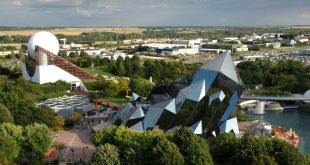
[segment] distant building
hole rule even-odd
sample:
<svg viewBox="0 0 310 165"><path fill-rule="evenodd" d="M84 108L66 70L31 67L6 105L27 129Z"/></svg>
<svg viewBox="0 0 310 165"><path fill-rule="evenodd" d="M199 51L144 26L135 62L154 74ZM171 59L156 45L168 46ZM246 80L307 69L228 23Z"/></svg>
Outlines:
<svg viewBox="0 0 310 165"><path fill-rule="evenodd" d="M0 51L0 57L3 56L1 57L11 55L13 52L13 54L17 54L20 52L17 50L13 51Z"/></svg>
<svg viewBox="0 0 310 165"><path fill-rule="evenodd" d="M98 57L102 59L103 58L105 58L117 60L118 57L122 57L124 59L127 57L131 58L134 56L132 55L128 55L125 53L121 53L123 52L115 51L117 52L106 54L102 54Z"/></svg>
<svg viewBox="0 0 310 165"><path fill-rule="evenodd" d="M194 55L199 53L199 49L197 48L176 48L172 49L167 49L161 52L162 55Z"/></svg>
<svg viewBox="0 0 310 165"><path fill-rule="evenodd" d="M239 45L241 46L234 49L238 52L243 51L248 51L248 46L246 45Z"/></svg>
<svg viewBox="0 0 310 165"><path fill-rule="evenodd" d="M280 42L284 45L287 46L292 46L296 44L296 41L292 39L284 39Z"/></svg>
<svg viewBox="0 0 310 165"><path fill-rule="evenodd" d="M68 55L69 57L70 53L78 53L79 56L81 53L81 51L83 51L92 57L95 58L98 56L99 56L106 50L104 49L87 49L83 50L68 50L64 51L67 57Z"/></svg>
<svg viewBox="0 0 310 165"><path fill-rule="evenodd" d="M202 47L204 49L222 49L227 50L242 51L248 51L248 47L247 45L239 44L203 44Z"/></svg>
<svg viewBox="0 0 310 165"><path fill-rule="evenodd" d="M285 33L264 33L262 36L263 39L274 38L281 38L279 37Z"/></svg>
<svg viewBox="0 0 310 165"><path fill-rule="evenodd" d="M222 40L225 42L236 41L240 39L237 37L227 37Z"/></svg>
<svg viewBox="0 0 310 165"><path fill-rule="evenodd" d="M160 43L147 43L149 44L144 44L141 46L148 47L158 49L173 48L180 47L184 47L184 48L187 46L180 44L176 44ZM136 47L138 46L137 44Z"/></svg>
<svg viewBox="0 0 310 165"><path fill-rule="evenodd" d="M298 36L300 37L296 37L296 40L303 43L304 42L309 42L309 37L307 36Z"/></svg>
<svg viewBox="0 0 310 165"><path fill-rule="evenodd" d="M261 36L257 35L254 33L251 35L247 35L243 37L242 36L242 40L249 42L252 42L256 40L260 40L263 38Z"/></svg>
<svg viewBox="0 0 310 165"><path fill-rule="evenodd" d="M182 45L188 47L193 47L191 48L196 47L200 47L202 40L203 39L197 39L195 40L178 40L172 41L172 44L177 45Z"/></svg>
<svg viewBox="0 0 310 165"><path fill-rule="evenodd" d="M276 42L272 43L265 43L265 45L263 45L267 48L270 48L271 47L275 49L279 49L281 47L281 43L279 42Z"/></svg>

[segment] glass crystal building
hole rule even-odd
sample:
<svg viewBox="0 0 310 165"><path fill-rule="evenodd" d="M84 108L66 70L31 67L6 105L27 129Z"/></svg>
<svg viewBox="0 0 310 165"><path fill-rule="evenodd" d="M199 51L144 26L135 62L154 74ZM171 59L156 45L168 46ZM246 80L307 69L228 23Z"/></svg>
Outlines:
<svg viewBox="0 0 310 165"><path fill-rule="evenodd" d="M237 72L230 54L227 50L214 60L209 62L201 68L196 71L191 81L184 76L180 77L169 85L159 85L155 86L149 96L147 101L142 101L137 94L133 94L132 100L116 113L113 119L114 124L120 124L125 125L133 129L141 131L159 128L168 131L176 129L180 126L187 126L192 128L195 134L200 134L204 136L215 136L222 132L234 132L238 137L239 131L237 123L237 119L233 117L233 112L236 105L243 90L243 84Z"/></svg>

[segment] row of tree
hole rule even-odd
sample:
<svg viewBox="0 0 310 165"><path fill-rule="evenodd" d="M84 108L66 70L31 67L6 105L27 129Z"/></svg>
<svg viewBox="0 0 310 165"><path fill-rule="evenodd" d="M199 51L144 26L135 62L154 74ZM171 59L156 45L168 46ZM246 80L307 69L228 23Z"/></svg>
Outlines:
<svg viewBox="0 0 310 165"><path fill-rule="evenodd" d="M310 89L310 66L306 66L299 62L294 60L281 60L276 62L269 60L264 60L248 61L242 62L237 65L237 68L241 78L245 84L257 84L255 85L261 84L268 87L274 87L280 90L288 91L294 93L303 93L309 89Z"/></svg>
<svg viewBox="0 0 310 165"><path fill-rule="evenodd" d="M92 142L96 145L97 149L93 155L90 164L110 165L111 164L160 164L179 165L186 164L191 165L204 164L212 164L212 159L209 153L209 147L205 140L193 134L192 130L185 127L173 133L164 133L162 130L148 131L141 133L122 126L109 126L103 129L95 131L92 135Z"/></svg>
<svg viewBox="0 0 310 165"><path fill-rule="evenodd" d="M227 134L221 134L215 138L204 139L194 134L191 128L183 127L174 132L168 132L164 133L160 130L147 131L142 133L124 127L111 126L95 131L92 135L92 140L97 148L92 157L90 164L98 165L123 164L163 164L172 165L170 164L180 165L184 164L189 165L224 164L245 164L274 165L278 164L285 165L310 164L310 156L299 152L294 146L280 139L268 137L258 137L247 135L240 138L235 138L235 135L231 133Z"/></svg>
<svg viewBox="0 0 310 165"><path fill-rule="evenodd" d="M210 148L211 154L213 159L216 164L225 164L229 165L238 164L246 164L269 165L293 165L310 164L310 155L300 153L297 148L281 139L268 137L258 137L250 135L246 135L240 138L236 138L232 133L228 134L222 134L213 139L210 140Z"/></svg>
<svg viewBox="0 0 310 165"><path fill-rule="evenodd" d="M153 86L150 82L150 81L143 79L138 79L132 78L129 80L125 79L111 80L107 80L103 78L97 78L97 80L91 88L93 90L94 90L98 91L96 97L107 97L105 96L112 97L125 97L127 93L128 95L129 89L132 91L143 97L147 97L152 89L154 87Z"/></svg>
<svg viewBox="0 0 310 165"><path fill-rule="evenodd" d="M127 57L126 56L124 60L120 55L117 60L105 58L101 59L99 57L94 59L87 55L76 56L66 57L69 61L81 67L90 67L92 63L95 66L99 66L104 71L117 76L124 76L136 78L138 77L148 79L149 79L151 76L154 82L159 82L170 83L174 80L183 75L185 75L190 78L195 70L201 65L199 64L193 64L189 65L180 63L174 63L166 62L162 60L148 60L144 61L143 65L141 65L141 61L139 57L135 55L131 58Z"/></svg>

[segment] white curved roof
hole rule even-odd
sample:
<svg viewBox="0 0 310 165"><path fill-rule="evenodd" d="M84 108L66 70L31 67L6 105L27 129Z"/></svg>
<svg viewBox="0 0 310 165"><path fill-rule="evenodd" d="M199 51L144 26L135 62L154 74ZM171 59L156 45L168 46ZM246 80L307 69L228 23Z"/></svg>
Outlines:
<svg viewBox="0 0 310 165"><path fill-rule="evenodd" d="M309 97L310 97L310 90L309 90L305 92L304 95L304 96Z"/></svg>
<svg viewBox="0 0 310 165"><path fill-rule="evenodd" d="M35 46L39 46L57 55L59 51L59 44L58 40L53 34L49 32L42 31L36 33L29 39L27 47L28 47L28 52L31 58L35 59Z"/></svg>

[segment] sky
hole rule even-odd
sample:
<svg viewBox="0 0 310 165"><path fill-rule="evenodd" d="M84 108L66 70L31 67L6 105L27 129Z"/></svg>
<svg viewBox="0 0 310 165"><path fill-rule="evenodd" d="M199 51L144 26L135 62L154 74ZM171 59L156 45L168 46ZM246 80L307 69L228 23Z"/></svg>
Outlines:
<svg viewBox="0 0 310 165"><path fill-rule="evenodd" d="M120 27L143 26L245 26L268 25L310 25L310 0L0 0L0 26L33 27L99 27L116 26Z"/></svg>

